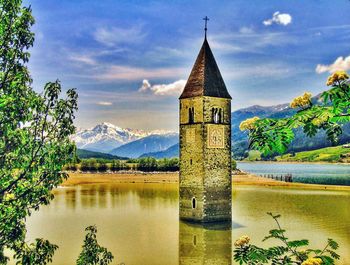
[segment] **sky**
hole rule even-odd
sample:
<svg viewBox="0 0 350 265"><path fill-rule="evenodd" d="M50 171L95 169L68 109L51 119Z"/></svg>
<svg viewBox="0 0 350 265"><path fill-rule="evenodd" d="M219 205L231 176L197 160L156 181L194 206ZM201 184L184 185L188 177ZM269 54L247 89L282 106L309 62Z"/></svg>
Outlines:
<svg viewBox="0 0 350 265"><path fill-rule="evenodd" d="M258 104L266 106L289 102L295 97L307 91L315 95L326 89L325 82L329 74L336 70L350 70L350 0L274 0L264 1L258 0L204 1L192 0L174 1L72 0L24 0L24 5L31 5L36 22L32 29L36 35L34 47L30 49L31 57L29 65L35 90L41 91L45 83L59 79L64 89L76 87L79 95L79 108L75 124L81 128L88 128L102 122L109 122L121 127L149 130L161 129L178 131L178 98L189 75L204 38L204 24L203 17L208 16L208 40L232 99L232 110Z"/></svg>

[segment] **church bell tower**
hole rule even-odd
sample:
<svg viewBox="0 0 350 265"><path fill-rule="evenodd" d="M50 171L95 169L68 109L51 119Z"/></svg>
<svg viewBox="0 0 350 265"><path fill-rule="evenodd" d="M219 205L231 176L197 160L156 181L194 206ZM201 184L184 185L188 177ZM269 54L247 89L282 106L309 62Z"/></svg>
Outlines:
<svg viewBox="0 0 350 265"><path fill-rule="evenodd" d="M180 103L180 174L179 185L180 189L179 210L181 219L196 222L208 222L231 221L232 190L231 171L231 97L228 92L207 40L206 35L207 28L205 25L205 38L185 87L179 99Z"/></svg>

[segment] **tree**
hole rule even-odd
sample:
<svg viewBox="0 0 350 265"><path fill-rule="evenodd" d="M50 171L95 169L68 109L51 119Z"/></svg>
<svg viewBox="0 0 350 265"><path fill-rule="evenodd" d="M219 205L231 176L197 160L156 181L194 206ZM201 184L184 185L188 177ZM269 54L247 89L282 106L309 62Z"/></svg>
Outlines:
<svg viewBox="0 0 350 265"><path fill-rule="evenodd" d="M100 161L97 166L97 170L100 172L106 172L108 168L108 166L106 162L104 161Z"/></svg>
<svg viewBox="0 0 350 265"><path fill-rule="evenodd" d="M34 36L30 29L34 22L30 7L21 7L21 0L0 0L0 256L3 263L7 260L3 252L5 248L13 250L15 259L22 264L45 264L50 261L57 246L43 239L36 239L35 243L29 244L25 241L26 232L25 221L28 216L42 205L48 204L53 197L51 190L69 176L61 170L63 166L71 161L75 152L75 146L68 137L76 130L73 124L74 114L77 109L77 92L73 89L67 90L65 99L61 98L61 85L59 81L47 83L42 94L35 92L31 86L32 80L26 65L30 56L28 49L33 46Z"/></svg>
<svg viewBox="0 0 350 265"><path fill-rule="evenodd" d="M177 158L162 158L164 159L160 159L156 160L157 168L157 170L162 171L178 171L179 169L179 159Z"/></svg>
<svg viewBox="0 0 350 265"><path fill-rule="evenodd" d="M323 130L326 132L328 141L329 140L334 144L338 143L338 138L342 133L342 124L350 122L350 88L349 77L347 73L343 71L338 71L329 76L326 85L332 87L328 90L323 92L321 96L322 104L313 104L311 101L311 94L307 92L303 95L296 98L291 102L290 107L298 109L297 113L291 117L279 119L268 118L262 119L255 117L242 122L239 129L249 131L249 148L261 151L265 156L277 153L284 153L287 149L289 145L294 138L294 130L298 128L302 128L304 133L309 137L314 136L318 131Z"/></svg>
<svg viewBox="0 0 350 265"><path fill-rule="evenodd" d="M237 170L237 164L236 160L232 159L231 162L231 169L233 170Z"/></svg>
<svg viewBox="0 0 350 265"><path fill-rule="evenodd" d="M111 166L110 165L110 170L114 172L115 171L117 171L121 170L122 166L122 165L121 161L117 160L113 160Z"/></svg>
<svg viewBox="0 0 350 265"><path fill-rule="evenodd" d="M105 248L100 246L97 241L96 236L97 230L96 226L90 226L85 229L85 231L87 231L82 249L82 251L79 256L76 263L78 265L106 265L110 263L113 259L114 258L111 252L110 252Z"/></svg>
<svg viewBox="0 0 350 265"><path fill-rule="evenodd" d="M155 158L151 157L144 157L146 158L142 158L138 159L137 169L139 170L146 171L155 171L157 168L157 160Z"/></svg>

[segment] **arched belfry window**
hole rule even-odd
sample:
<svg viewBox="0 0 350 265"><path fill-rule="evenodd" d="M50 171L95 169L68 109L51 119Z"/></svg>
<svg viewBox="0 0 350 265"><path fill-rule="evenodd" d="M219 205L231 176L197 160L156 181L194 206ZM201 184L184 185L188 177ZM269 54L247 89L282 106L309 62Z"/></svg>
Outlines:
<svg viewBox="0 0 350 265"><path fill-rule="evenodd" d="M189 122L190 124L194 123L194 107L190 107L189 110Z"/></svg>
<svg viewBox="0 0 350 265"><path fill-rule="evenodd" d="M212 108L212 122L217 124L222 123L223 119L223 110L220 108Z"/></svg>
<svg viewBox="0 0 350 265"><path fill-rule="evenodd" d="M192 208L195 209L196 207L196 199L194 198L192 198Z"/></svg>

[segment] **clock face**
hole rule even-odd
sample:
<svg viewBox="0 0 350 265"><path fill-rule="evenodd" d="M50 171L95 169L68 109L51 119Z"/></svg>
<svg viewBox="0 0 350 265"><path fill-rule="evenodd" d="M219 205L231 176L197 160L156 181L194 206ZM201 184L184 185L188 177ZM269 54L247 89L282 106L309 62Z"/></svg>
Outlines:
<svg viewBox="0 0 350 265"><path fill-rule="evenodd" d="M208 126L208 148L224 148L224 127L219 125L212 125Z"/></svg>

